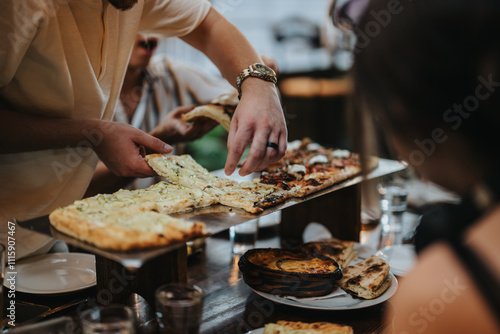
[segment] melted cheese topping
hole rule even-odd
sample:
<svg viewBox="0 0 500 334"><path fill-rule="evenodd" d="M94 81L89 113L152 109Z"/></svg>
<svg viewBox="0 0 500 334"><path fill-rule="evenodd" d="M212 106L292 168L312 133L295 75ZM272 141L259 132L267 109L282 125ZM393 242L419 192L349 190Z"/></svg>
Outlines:
<svg viewBox="0 0 500 334"><path fill-rule="evenodd" d="M290 166L288 166L287 172L291 174L301 174L302 172L302 175L306 174L307 171L305 166L304 165L294 164Z"/></svg>
<svg viewBox="0 0 500 334"><path fill-rule="evenodd" d="M295 140L291 142L289 142L287 143L287 147L288 151L293 151L299 149L302 143L302 141L300 140Z"/></svg>
<svg viewBox="0 0 500 334"><path fill-rule="evenodd" d="M332 152L332 157L335 158L348 158L350 155L350 151L346 150L338 149Z"/></svg>
<svg viewBox="0 0 500 334"><path fill-rule="evenodd" d="M324 155L317 155L309 159L308 164L325 163L329 162L328 161L328 158Z"/></svg>
<svg viewBox="0 0 500 334"><path fill-rule="evenodd" d="M323 147L320 144L316 143L311 143L307 145L307 150L311 151L315 151L320 149Z"/></svg>

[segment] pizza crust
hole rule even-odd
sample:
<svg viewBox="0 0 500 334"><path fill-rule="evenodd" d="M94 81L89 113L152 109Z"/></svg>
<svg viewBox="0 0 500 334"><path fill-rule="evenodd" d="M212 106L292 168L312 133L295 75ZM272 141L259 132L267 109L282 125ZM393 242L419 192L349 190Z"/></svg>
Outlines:
<svg viewBox="0 0 500 334"><path fill-rule="evenodd" d="M212 119L216 121L224 127L228 132L230 129L230 124L232 116L234 112L233 108L220 105L211 104L207 104L196 107L190 111L182 115L181 119L186 122L191 121L197 118L202 117L207 117Z"/></svg>
<svg viewBox="0 0 500 334"><path fill-rule="evenodd" d="M238 105L239 101L238 95L237 91L233 91L235 92L222 94L215 98L210 101L211 104L226 106L229 106L234 108Z"/></svg>
<svg viewBox="0 0 500 334"><path fill-rule="evenodd" d="M349 326L325 322L306 323L302 322L284 321L277 321L277 323L266 324L264 328L263 334L353 334L353 329Z"/></svg>

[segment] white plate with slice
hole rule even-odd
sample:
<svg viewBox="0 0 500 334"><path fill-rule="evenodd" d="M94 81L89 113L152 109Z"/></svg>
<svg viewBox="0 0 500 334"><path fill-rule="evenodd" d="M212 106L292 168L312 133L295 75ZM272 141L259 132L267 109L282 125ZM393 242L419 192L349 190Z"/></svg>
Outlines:
<svg viewBox="0 0 500 334"><path fill-rule="evenodd" d="M8 264L5 269L5 275L4 286L10 288L9 277L15 277L15 290L19 292L35 294L52 294L65 293L77 291L96 285L96 277L95 256L91 254L79 253L51 253L27 258L15 263L14 268L10 268ZM17 272L17 274L10 274L13 272Z"/></svg>
<svg viewBox="0 0 500 334"><path fill-rule="evenodd" d="M327 310L348 310L364 308L379 304L387 300L394 295L398 287L398 282L395 276L390 272L391 280L391 286L380 296L371 300L359 299L347 294L338 295L334 297L325 299L321 298L315 299L311 298L307 298L302 301L295 299L294 300L263 292L253 289L254 292L263 297L274 302L290 306L308 309Z"/></svg>
<svg viewBox="0 0 500 334"><path fill-rule="evenodd" d="M255 329L248 332L247 334L262 334L264 332L264 328L257 328L259 329Z"/></svg>

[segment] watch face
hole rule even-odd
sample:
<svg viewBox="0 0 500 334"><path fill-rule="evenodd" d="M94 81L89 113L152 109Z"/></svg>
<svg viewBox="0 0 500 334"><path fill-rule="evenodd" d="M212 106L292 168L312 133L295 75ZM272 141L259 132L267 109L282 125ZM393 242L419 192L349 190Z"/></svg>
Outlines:
<svg viewBox="0 0 500 334"><path fill-rule="evenodd" d="M275 74L273 70L268 67L261 64L255 64L255 69L256 69L262 73L267 75L274 76Z"/></svg>

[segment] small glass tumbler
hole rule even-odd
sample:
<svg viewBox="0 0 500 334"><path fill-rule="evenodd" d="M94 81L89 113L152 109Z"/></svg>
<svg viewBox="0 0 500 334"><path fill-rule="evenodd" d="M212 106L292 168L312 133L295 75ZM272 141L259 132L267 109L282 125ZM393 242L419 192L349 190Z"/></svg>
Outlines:
<svg viewBox="0 0 500 334"><path fill-rule="evenodd" d="M378 185L378 191L380 195L380 207L383 213L397 213L406 211L407 205L408 187L405 181L401 179L395 179L389 178L381 181Z"/></svg>
<svg viewBox="0 0 500 334"><path fill-rule="evenodd" d="M382 215L380 219L381 227L381 246L398 245L402 243L403 221L403 215L406 210L407 206L408 187L406 183L403 179L387 177L380 182L378 186L378 191L380 195L380 208L382 212Z"/></svg>
<svg viewBox="0 0 500 334"><path fill-rule="evenodd" d="M235 226L231 226L229 230L230 240L233 255L234 254L243 254L248 250L254 248L257 240L258 235L259 223L259 218L253 219Z"/></svg>
<svg viewBox="0 0 500 334"><path fill-rule="evenodd" d="M94 308L85 311L81 314L80 318L82 326L82 332L85 334L135 334L135 321L133 311L128 307L123 305L113 304L111 305L94 307Z"/></svg>
<svg viewBox="0 0 500 334"><path fill-rule="evenodd" d="M159 329L159 333L178 334L198 334L202 319L203 301L203 291L198 286L186 283L170 283L161 286L155 291L156 309L156 313Z"/></svg>

